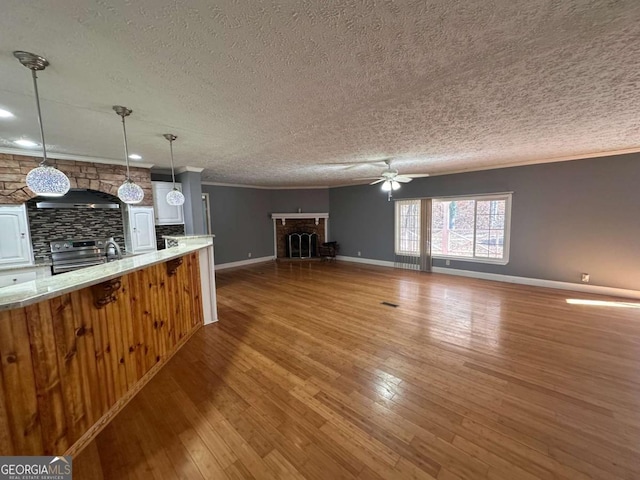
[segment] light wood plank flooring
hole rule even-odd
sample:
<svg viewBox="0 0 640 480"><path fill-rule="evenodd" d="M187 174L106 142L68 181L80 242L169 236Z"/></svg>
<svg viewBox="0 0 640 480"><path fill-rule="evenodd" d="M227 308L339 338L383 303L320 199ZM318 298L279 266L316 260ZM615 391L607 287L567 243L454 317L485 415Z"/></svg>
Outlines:
<svg viewBox="0 0 640 480"><path fill-rule="evenodd" d="M568 304L566 298L616 299L441 275L345 264L315 262L267 264L217 273L220 323L201 329L74 462L77 478L120 479L438 479L640 479L640 309Z"/></svg>

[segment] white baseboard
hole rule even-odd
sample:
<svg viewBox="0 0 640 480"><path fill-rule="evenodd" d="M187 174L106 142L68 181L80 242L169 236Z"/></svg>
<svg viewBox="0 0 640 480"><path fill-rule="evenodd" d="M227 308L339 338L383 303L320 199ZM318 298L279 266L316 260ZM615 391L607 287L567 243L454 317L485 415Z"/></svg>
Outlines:
<svg viewBox="0 0 640 480"><path fill-rule="evenodd" d="M374 265L388 267L396 267L395 262L364 258L360 257L354 257L338 255L336 257L337 260L356 263L361 263Z"/></svg>
<svg viewBox="0 0 640 480"><path fill-rule="evenodd" d="M432 267L432 272L474 278L527 285L548 288L567 290L588 293L620 297L640 299L640 291L595 285L566 282L498 274L455 269L442 267Z"/></svg>
<svg viewBox="0 0 640 480"><path fill-rule="evenodd" d="M258 263L266 262L275 260L275 256L267 256L263 257L253 258L245 260L226 263L220 264L215 264L215 270L222 270L237 267L250 265Z"/></svg>
<svg viewBox="0 0 640 480"><path fill-rule="evenodd" d="M509 283L519 284L549 288L596 294L628 298L640 299L640 291L603 286L565 282L533 278L513 276L500 274L471 271L441 267L432 267L432 272L435 273L453 275ZM387 267L396 267L395 262L355 257L342 256L338 255L337 259L349 262L368 264Z"/></svg>

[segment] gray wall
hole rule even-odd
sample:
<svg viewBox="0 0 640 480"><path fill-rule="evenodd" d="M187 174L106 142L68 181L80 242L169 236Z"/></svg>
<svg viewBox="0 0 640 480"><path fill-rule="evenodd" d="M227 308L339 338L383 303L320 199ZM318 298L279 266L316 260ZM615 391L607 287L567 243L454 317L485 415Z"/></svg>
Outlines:
<svg viewBox="0 0 640 480"><path fill-rule="evenodd" d="M329 190L325 188L323 189L301 189L279 190L271 190L271 203L272 213L284 213L297 212L299 208L304 212L311 212L318 213L329 212Z"/></svg>
<svg viewBox="0 0 640 480"><path fill-rule="evenodd" d="M176 176L176 181L181 183L182 191L185 197L185 201L183 210L185 219L185 234L205 234L203 216L202 194L201 173L191 172L184 172Z"/></svg>
<svg viewBox="0 0 640 480"><path fill-rule="evenodd" d="M640 290L640 166L640 153L620 156L509 168L417 179L405 185L394 195L396 199L458 195L513 191L511 225L510 262L503 266L451 260L451 268L579 283L581 271L591 274L591 284ZM341 243L341 255L356 256L359 250L364 258L394 261L393 236L394 221L393 202L386 202L386 196L378 187L356 186L329 189L331 237ZM435 260L433 265L444 267L444 260Z"/></svg>
<svg viewBox="0 0 640 480"><path fill-rule="evenodd" d="M212 231L215 235L215 255L217 264L246 260L250 252L253 259L273 255L273 224L270 214L281 212L297 212L299 207L304 212L329 212L329 194L327 189L272 190L264 189L202 185L202 191L210 195Z"/></svg>

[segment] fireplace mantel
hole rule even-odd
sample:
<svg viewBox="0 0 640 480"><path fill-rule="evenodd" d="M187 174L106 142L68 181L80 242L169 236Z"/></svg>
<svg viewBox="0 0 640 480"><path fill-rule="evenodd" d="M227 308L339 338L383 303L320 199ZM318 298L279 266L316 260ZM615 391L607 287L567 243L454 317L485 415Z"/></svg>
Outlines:
<svg viewBox="0 0 640 480"><path fill-rule="evenodd" d="M296 213L275 213L271 214L271 218L275 221L275 220L280 219L283 225L285 225L287 219L314 219L317 226L320 219L329 219L329 213Z"/></svg>

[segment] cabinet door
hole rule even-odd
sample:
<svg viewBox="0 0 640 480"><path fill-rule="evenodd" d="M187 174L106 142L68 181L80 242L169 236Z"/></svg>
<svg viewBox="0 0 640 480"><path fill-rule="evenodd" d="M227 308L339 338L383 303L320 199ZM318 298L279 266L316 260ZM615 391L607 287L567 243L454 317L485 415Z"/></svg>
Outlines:
<svg viewBox="0 0 640 480"><path fill-rule="evenodd" d="M24 205L18 206L0 206L0 265L28 265L32 264L32 250L28 228L26 209Z"/></svg>
<svg viewBox="0 0 640 480"><path fill-rule="evenodd" d="M157 249L154 217L154 211L153 207L130 207L130 223L133 252L136 253L148 251L152 251Z"/></svg>
<svg viewBox="0 0 640 480"><path fill-rule="evenodd" d="M168 204L166 200L166 196L173 188L173 182L152 182L156 224L161 225L180 224L184 224L184 219L183 206L173 206ZM176 182L176 188L181 191L181 184Z"/></svg>
<svg viewBox="0 0 640 480"><path fill-rule="evenodd" d="M15 285L37 279L37 274L35 270L31 269L32 270L27 269L23 270L12 270L8 272L0 272L0 288L3 287Z"/></svg>

